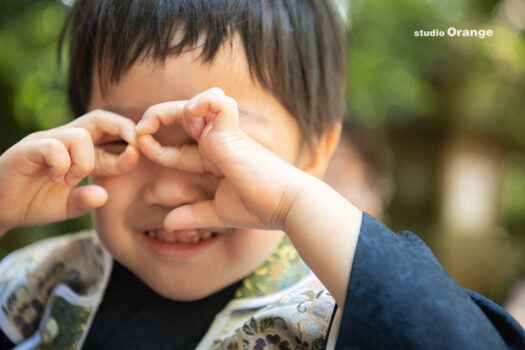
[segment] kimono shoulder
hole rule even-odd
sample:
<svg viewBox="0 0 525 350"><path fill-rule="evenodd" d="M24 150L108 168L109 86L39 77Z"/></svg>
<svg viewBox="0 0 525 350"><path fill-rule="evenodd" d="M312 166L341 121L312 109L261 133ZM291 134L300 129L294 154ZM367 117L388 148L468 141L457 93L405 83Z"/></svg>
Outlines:
<svg viewBox="0 0 525 350"><path fill-rule="evenodd" d="M203 347L206 337L197 349L231 350L240 349L305 349L320 350L325 348L326 340L335 304L332 296L315 276L311 276L296 286L287 291L263 308L247 308L249 304L242 305L233 300L233 310L226 306L225 313L219 314L209 331L210 337L214 332L216 338L210 346Z"/></svg>
<svg viewBox="0 0 525 350"><path fill-rule="evenodd" d="M102 248L94 232L82 232L51 238L37 242L14 252L9 255L0 262L0 328L8 338L16 344L30 337L42 327L42 320L45 314L51 313L49 300L53 299L55 308L62 304L71 305L69 309L78 307L84 315L79 322L83 323L87 322L90 312L99 302L104 288L105 278L109 272L111 264L111 258ZM60 290L63 297L59 299L56 294ZM90 305L86 310L85 305Z"/></svg>

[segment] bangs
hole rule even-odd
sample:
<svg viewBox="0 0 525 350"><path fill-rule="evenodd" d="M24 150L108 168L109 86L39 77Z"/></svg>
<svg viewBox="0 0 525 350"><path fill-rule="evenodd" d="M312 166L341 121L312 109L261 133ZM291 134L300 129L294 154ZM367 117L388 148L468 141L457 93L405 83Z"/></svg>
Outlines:
<svg viewBox="0 0 525 350"><path fill-rule="evenodd" d="M186 50L191 50L197 47L199 40L201 45L199 57L206 63L213 59L220 47L231 35L232 31L237 29L232 26L242 14L238 6L233 6L231 10L219 9L218 2L210 1L131 1L123 7L121 2L101 1L99 12L97 16L96 33L93 44L94 62L98 68L99 76L110 82L119 82L120 75L124 73L139 59L151 59L155 61L163 61L170 56L178 56Z"/></svg>

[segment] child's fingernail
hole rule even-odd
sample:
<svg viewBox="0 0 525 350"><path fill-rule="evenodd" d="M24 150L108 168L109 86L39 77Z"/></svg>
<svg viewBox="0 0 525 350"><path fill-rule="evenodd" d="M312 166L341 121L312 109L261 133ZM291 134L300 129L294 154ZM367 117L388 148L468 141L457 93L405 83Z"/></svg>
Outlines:
<svg viewBox="0 0 525 350"><path fill-rule="evenodd" d="M135 133L140 134L141 134L142 131L143 133L144 125L145 125L143 121L141 121L136 125L135 129Z"/></svg>
<svg viewBox="0 0 525 350"><path fill-rule="evenodd" d="M137 133L135 129L130 129L132 130L128 130L127 133L126 137L128 138L127 142L132 145L135 146L136 146L136 143Z"/></svg>

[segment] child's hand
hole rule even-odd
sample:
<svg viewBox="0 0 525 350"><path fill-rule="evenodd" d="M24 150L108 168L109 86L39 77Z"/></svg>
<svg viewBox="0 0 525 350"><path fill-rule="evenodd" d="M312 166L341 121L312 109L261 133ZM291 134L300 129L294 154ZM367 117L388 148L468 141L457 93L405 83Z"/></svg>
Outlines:
<svg viewBox="0 0 525 350"><path fill-rule="evenodd" d="M294 192L291 185L292 176L296 178L299 171L247 136L239 127L237 103L216 87L195 96L192 100L169 102L153 106L148 109L137 126L138 144L142 153L152 160L162 165L192 172L210 172L221 178L213 200L199 202L182 206L175 209L166 217L164 224L166 229L173 230L202 227L247 227L265 229L283 229L286 214L293 200ZM180 148L162 146L150 135L157 131L161 124L167 125L179 122L189 135L198 141L198 145L185 145Z"/></svg>
<svg viewBox="0 0 525 350"><path fill-rule="evenodd" d="M18 226L43 224L72 218L104 205L107 199L107 193L102 187L94 185L75 187L82 179L90 174L105 176L119 174L133 169L141 156L135 146L134 123L129 119L107 111L95 110L61 127L29 135L7 150L0 158L0 234L11 228ZM123 143L122 139L129 143L122 154L113 154L118 142Z"/></svg>
<svg viewBox="0 0 525 350"><path fill-rule="evenodd" d="M222 90L215 88L206 91L189 101L169 102L153 106L145 113L136 130L139 149L150 159L164 165L191 172L211 172L221 178L213 200L197 202L181 206L171 211L165 219L164 225L167 230L214 227L239 227L263 229L279 229L286 232L303 259L333 295L339 306L343 307L354 253L361 224L362 213L335 191L318 179L290 165L240 131L236 103L232 98L225 96ZM150 135L157 131L161 124L167 124L180 123L186 132L197 141L199 145L186 145L179 148L162 146Z"/></svg>

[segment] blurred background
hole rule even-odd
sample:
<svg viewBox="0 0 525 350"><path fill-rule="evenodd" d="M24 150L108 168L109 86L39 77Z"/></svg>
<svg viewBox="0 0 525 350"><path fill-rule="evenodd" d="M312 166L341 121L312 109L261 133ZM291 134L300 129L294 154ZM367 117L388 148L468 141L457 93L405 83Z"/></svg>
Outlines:
<svg viewBox="0 0 525 350"><path fill-rule="evenodd" d="M352 131L347 134L369 171L363 175L368 185L376 189L376 215L395 231L408 230L416 232L430 245L446 269L460 285L485 295L500 303L507 299L511 289L525 274L525 0L353 0L348 2L349 23L347 108ZM26 135L37 130L52 128L67 122L71 119L65 96L65 67L57 67L57 42L68 7L73 0L0 0L0 152L4 151ZM0 240L0 258L17 248L41 238L90 227L90 218L85 216L74 220L41 227L14 229ZM457 37L414 37L414 31L438 29L445 31L450 27L471 29L492 29L495 36L486 39Z"/></svg>

